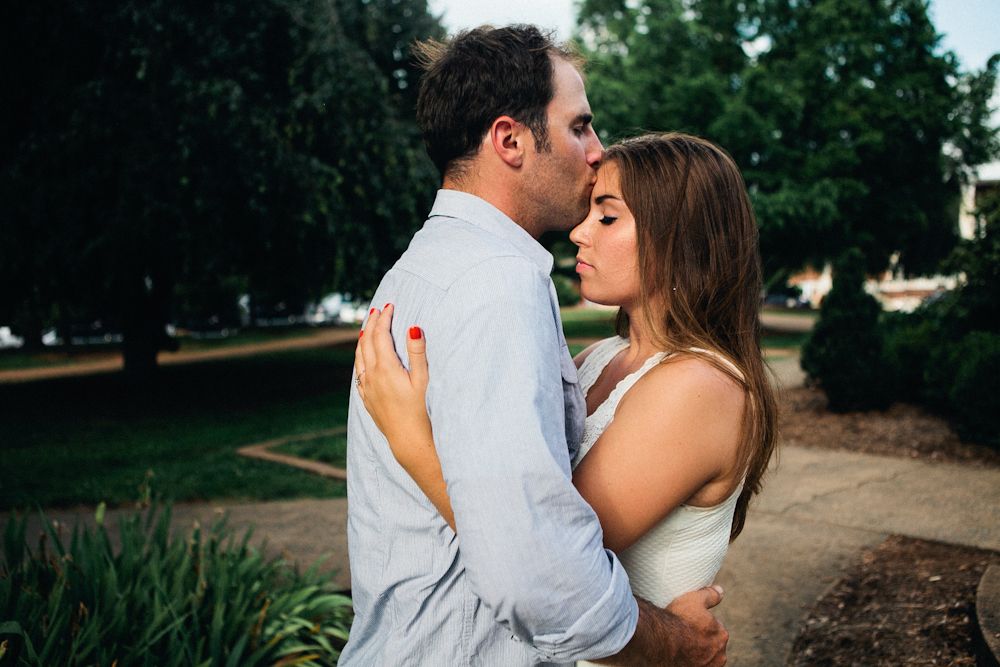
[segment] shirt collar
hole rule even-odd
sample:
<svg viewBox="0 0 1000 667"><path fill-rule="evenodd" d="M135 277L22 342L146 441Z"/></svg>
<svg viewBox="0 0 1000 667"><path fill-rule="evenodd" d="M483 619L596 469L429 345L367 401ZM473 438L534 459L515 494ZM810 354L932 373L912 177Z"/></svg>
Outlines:
<svg viewBox="0 0 1000 667"><path fill-rule="evenodd" d="M532 261L547 275L551 273L553 262L553 256L523 228L498 209L480 197L459 190L439 189L429 217L450 217L464 221L508 242Z"/></svg>

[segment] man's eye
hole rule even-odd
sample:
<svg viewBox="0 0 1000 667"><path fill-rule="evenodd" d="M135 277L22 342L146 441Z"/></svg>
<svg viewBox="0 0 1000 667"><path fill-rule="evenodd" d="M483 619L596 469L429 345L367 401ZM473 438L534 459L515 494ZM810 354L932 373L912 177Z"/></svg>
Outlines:
<svg viewBox="0 0 1000 667"><path fill-rule="evenodd" d="M605 225L609 225L616 221L619 218L612 216L604 216L598 221Z"/></svg>
<svg viewBox="0 0 1000 667"><path fill-rule="evenodd" d="M573 132L578 135L582 135L585 129L581 126L573 128Z"/></svg>

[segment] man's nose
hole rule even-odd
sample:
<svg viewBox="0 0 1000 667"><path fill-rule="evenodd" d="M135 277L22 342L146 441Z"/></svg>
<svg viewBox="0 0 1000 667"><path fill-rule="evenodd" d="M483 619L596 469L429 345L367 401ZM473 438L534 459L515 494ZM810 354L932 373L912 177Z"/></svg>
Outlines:
<svg viewBox="0 0 1000 667"><path fill-rule="evenodd" d="M590 131L590 140L587 147L587 161L590 166L596 169L600 164L603 158L604 148L598 136L591 126Z"/></svg>

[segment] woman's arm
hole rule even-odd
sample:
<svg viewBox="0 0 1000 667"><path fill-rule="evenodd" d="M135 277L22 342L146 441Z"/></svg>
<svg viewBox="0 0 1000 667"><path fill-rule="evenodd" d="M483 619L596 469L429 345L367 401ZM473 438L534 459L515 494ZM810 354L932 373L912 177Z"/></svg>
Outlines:
<svg viewBox="0 0 1000 667"><path fill-rule="evenodd" d="M596 512L602 526L606 546L617 552L627 548L683 502L709 506L723 501L737 484L735 464L744 399L743 390L727 375L701 359L687 358L662 365L650 371L621 399L615 418L574 472L573 483ZM412 329L406 343L410 365L409 374L398 360L389 335L391 304L382 314L376 310L370 317L356 352L356 371L362 379L358 390L375 423L386 436L394 456L454 530L454 518L434 444L424 400L428 375L423 333Z"/></svg>
<svg viewBox="0 0 1000 667"><path fill-rule="evenodd" d="M389 303L382 312L374 309L359 337L355 358L355 370L359 394L374 422L386 437L395 458L420 488L453 530L456 524L434 443L430 420L427 413L425 399L428 377L426 354L426 341L420 327L409 328L406 344L410 369L409 373L400 363L392 343L390 332L393 307Z"/></svg>
<svg viewBox="0 0 1000 667"><path fill-rule="evenodd" d="M702 359L688 357L657 366L640 379L623 397L611 423L574 471L573 483L598 515L604 532L605 546L616 552L626 549L682 503L709 506L723 502L739 482L736 461L744 403L744 391L730 377Z"/></svg>

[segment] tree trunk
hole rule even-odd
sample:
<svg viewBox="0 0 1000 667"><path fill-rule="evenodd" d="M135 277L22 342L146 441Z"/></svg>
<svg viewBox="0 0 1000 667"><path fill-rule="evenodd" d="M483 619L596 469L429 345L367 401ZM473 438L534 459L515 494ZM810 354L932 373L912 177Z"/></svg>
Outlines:
<svg viewBox="0 0 1000 667"><path fill-rule="evenodd" d="M153 332L137 323L133 326L126 326L123 332L123 338L122 349L125 374L129 379L141 384L152 380L155 376L158 367L157 362L157 355L158 351Z"/></svg>
<svg viewBox="0 0 1000 667"><path fill-rule="evenodd" d="M148 287L144 285L133 293L128 307L122 318L123 330L122 352L125 375L131 380L140 384L151 381L155 378L158 368L157 355L160 350L176 351L180 345L166 333L167 315L171 288L163 283L154 285Z"/></svg>
<svg viewBox="0 0 1000 667"><path fill-rule="evenodd" d="M25 315L17 321L16 333L23 338L22 352L35 353L43 351L44 346L42 340L43 322L41 318L29 315Z"/></svg>

